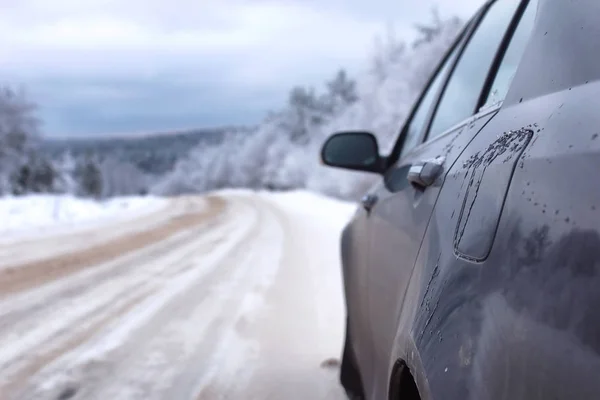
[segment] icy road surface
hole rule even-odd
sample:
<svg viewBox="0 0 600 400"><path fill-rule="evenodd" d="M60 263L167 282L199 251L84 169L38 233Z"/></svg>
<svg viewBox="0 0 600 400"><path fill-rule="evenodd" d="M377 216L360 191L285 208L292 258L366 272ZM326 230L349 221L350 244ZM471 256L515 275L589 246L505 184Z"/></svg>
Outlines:
<svg viewBox="0 0 600 400"><path fill-rule="evenodd" d="M354 207L306 193L272 195L237 192L224 192L210 197L181 197L128 220L120 218L111 224L0 243L0 399L344 399L338 383L338 370L325 360L340 358L344 325L344 315L339 263L339 234Z"/></svg>

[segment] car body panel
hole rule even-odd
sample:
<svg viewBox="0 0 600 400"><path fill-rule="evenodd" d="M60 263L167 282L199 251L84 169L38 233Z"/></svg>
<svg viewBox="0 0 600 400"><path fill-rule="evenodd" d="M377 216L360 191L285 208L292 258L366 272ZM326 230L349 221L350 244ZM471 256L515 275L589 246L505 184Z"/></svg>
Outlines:
<svg viewBox="0 0 600 400"><path fill-rule="evenodd" d="M368 304L355 293L367 293L369 263L368 258L369 242L364 240L370 236L370 229L367 219L369 214L362 208L358 208L353 218L353 222L346 227L342 234L342 250L341 254L342 260L342 273L348 317L347 329L353 338L362 338L370 336L370 326L364 323L368 318ZM359 365L371 365L373 356L371 342L363 340L355 340L351 343L353 355Z"/></svg>
<svg viewBox="0 0 600 400"><path fill-rule="evenodd" d="M597 179L600 169L600 22L600 3L596 0L540 0L535 27L509 91L499 111L473 124L471 132L444 135L420 146L399 162L399 166L444 154L447 143L453 147L445 165L445 176L415 199L415 189L409 186L392 195L379 186L380 201L368 219L369 235L354 240L369 243L368 292L348 290L345 295L359 297L351 301L367 303L366 320L361 321L371 329L353 340L370 344L373 354L358 365L368 399L388 399L393 374L399 361L407 365L416 382L422 399L491 400L520 399L600 399L600 275L600 186Z"/></svg>
<svg viewBox="0 0 600 400"><path fill-rule="evenodd" d="M600 2L593 0L564 1L560 0L539 0L534 30L503 105L513 105L537 97L559 92L600 79L600 62L598 58L600 51L600 25L598 16L600 15Z"/></svg>
<svg viewBox="0 0 600 400"><path fill-rule="evenodd" d="M478 136L469 147L470 151L466 152L458 161L452 177L457 182L448 184L457 192L461 203L459 212L453 212L449 219L452 224L457 219L454 237L454 251L456 255L462 258L474 261L484 261L490 253L508 188L518 161L532 137L534 125L530 125L517 130L501 131L493 136L494 131L499 129L494 122L486 129L488 134Z"/></svg>
<svg viewBox="0 0 600 400"><path fill-rule="evenodd" d="M494 111L481 114L462 125L456 127L429 143L414 150L395 167L390 170L376 191L379 201L369 215L371 225L369 259L368 316L373 340L374 366L365 375L365 380L370 382L379 379L386 379L387 362L395 339L397 320L422 240L447 172L477 133L494 115ZM414 163L421 161L440 157L444 159L444 171L434 184L422 190L411 185L406 178L408 168Z"/></svg>
<svg viewBox="0 0 600 400"><path fill-rule="evenodd" d="M600 88L600 83L540 98L530 103L504 109L487 125L486 130L514 130L530 126L536 128L531 141L516 167L491 253L484 262L475 262L455 256L453 239L456 224L448 224L448 220L462 205L454 200L466 168L457 162L442 190L422 245L404 305L393 354L388 364L390 371L395 360L402 358L417 375L420 388L433 399L540 399L597 398L600 394L600 381L591 378L600 370L600 318L596 312L600 303L600 249L600 185L590 185L590 180L600 169L600 117L591 101L587 107L569 107L563 112L567 104L581 104L581 99L594 97ZM478 196L495 208L494 192L492 186L481 186ZM570 137L565 137L574 119L591 123ZM407 349L410 342L414 343L418 359L414 361ZM579 171L589 179L573 179L573 170ZM464 156L477 153L477 148L469 146Z"/></svg>

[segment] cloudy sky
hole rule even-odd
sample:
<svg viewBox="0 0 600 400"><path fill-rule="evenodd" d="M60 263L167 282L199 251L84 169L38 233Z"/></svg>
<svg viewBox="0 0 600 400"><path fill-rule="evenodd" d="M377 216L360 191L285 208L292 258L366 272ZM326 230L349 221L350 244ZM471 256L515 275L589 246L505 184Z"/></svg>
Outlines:
<svg viewBox="0 0 600 400"><path fill-rule="evenodd" d="M443 16L455 14L467 19L483 0L311 0L0 0L0 82L25 86L30 96L40 104L45 134L57 136L74 136L136 133L196 127L259 122L268 110L277 109L286 98L289 88L296 84L318 85L342 66L355 73L364 68L376 36L382 34L388 25L393 25L397 36L411 36L413 23L428 20L431 7L436 3Z"/></svg>

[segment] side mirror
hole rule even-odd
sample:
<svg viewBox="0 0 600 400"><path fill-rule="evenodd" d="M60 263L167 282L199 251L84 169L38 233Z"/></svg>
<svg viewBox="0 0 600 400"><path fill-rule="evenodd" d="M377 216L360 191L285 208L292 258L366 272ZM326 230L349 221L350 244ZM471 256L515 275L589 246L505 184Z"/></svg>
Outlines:
<svg viewBox="0 0 600 400"><path fill-rule="evenodd" d="M357 132L343 132L337 133L328 138L321 150L321 158L324 164L329 166L353 170L378 173L383 173L383 159L380 157L377 139L372 133L356 131Z"/></svg>

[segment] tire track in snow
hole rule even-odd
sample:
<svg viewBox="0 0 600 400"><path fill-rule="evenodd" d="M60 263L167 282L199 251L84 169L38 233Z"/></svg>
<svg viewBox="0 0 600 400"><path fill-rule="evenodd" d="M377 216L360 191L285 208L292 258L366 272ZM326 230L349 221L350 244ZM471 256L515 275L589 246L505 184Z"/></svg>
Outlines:
<svg viewBox="0 0 600 400"><path fill-rule="evenodd" d="M265 217L264 210L258 209L243 199L230 198L231 208L238 211L230 215L237 220L242 214L256 214L256 218L241 232L233 236L222 248L212 250L218 253L210 266L204 265L205 273L161 310L159 314L153 317L151 323L164 322L163 326L154 332L154 337L139 333L134 336L149 339L141 342L136 341L135 349L128 347L128 357L116 363L118 368L113 377L107 380L105 373L103 381L89 391L82 393L82 399L93 394L101 398L121 397L129 399L176 398L189 398L199 375L203 375L211 364L210 357L218 344L219 337L237 321L235 312L241 300L240 293L245 293L253 283L256 272L249 268L250 265L240 261L247 260L253 253L253 245L260 234L257 228L265 226ZM153 364L153 360L159 359L160 363L154 366L154 374L150 373L140 375L139 371L145 369L148 373L148 366ZM178 328L184 326L197 326L192 336ZM173 387L178 389L179 395L171 392Z"/></svg>
<svg viewBox="0 0 600 400"><path fill-rule="evenodd" d="M58 254L76 251L84 247L92 247L105 242L109 239L115 239L119 237L125 237L145 230L152 229L164 223L169 219L185 211L183 201L173 201L158 209L125 221L120 220L108 225L106 223L95 228L88 227L78 228L73 228L71 232L62 232L54 234L50 232L41 237L34 238L28 237L21 240L10 240L0 243L0 270L14 266L41 259L47 259Z"/></svg>
<svg viewBox="0 0 600 400"><path fill-rule="evenodd" d="M115 283L120 279L125 279L130 274L135 273L143 266L143 274L147 274L157 268L162 270L167 267L156 266L157 262L166 262L173 256L168 252L175 248L197 247L196 239L217 225L218 217L207 221L198 228L181 232L166 239L155 245L118 258L113 261L99 265L69 277L68 279L56 281L32 290L17 294L0 301L0 332L3 328L10 327L14 328L14 324L27 318L31 319L35 313L45 313L50 305L54 308L64 308L83 295L94 297L95 292L102 292L100 284L108 282ZM219 237L210 242L201 244L201 246L212 245ZM51 305L47 302L49 298L54 300ZM150 269L150 265L157 267Z"/></svg>
<svg viewBox="0 0 600 400"><path fill-rule="evenodd" d="M29 354L25 365L19 369L9 377L8 384L2 386L0 392L4 394L18 393L21 385L28 379L33 376L62 355L68 351L81 345L104 327L114 320L124 315L151 293L142 293L116 306L114 306L110 314L105 314L97 320L87 324L84 329L69 337L63 342L56 345L48 343L42 348L37 348L33 354Z"/></svg>
<svg viewBox="0 0 600 400"><path fill-rule="evenodd" d="M334 371L320 368L323 360L340 355L343 332L343 307L339 275L337 237L312 219L312 215L296 215L259 194L223 195L221 211L196 226L187 228L163 240L120 257L9 296L0 302L0 343L10 344L0 350L0 399L80 400L85 399L193 399L203 400L240 398L261 399L343 399Z"/></svg>
<svg viewBox="0 0 600 400"><path fill-rule="evenodd" d="M139 375L139 369L132 368L138 358L144 355L145 348L170 324L183 325L187 323L188 308L194 309L201 297L196 289L197 284L218 275L221 259L226 258L240 242L247 242L252 234L251 230L252 224L245 230L239 228L229 235L230 240L226 245L210 250L197 248L197 255L201 258L194 260L191 254L186 254L183 258L192 260L196 267L185 266L183 274L179 274L151 297L139 304L123 319L128 321L121 325L115 325L112 329L97 335L90 341L74 349L45 368L37 378L39 382L56 381L56 396L65 388L75 386L80 388L79 398L106 397L101 394L116 388L118 398L133 398L135 393L124 394L128 390L135 390L136 386L134 381L123 382L131 372ZM46 392L34 382L32 386L18 397L23 399L42 396ZM229 222L239 226L239 221L230 216ZM170 340L159 340L159 345L168 345ZM181 254L180 250L175 248L170 251L175 254ZM156 381L156 377L152 376L149 381ZM161 379L165 378L161 370ZM128 378L134 380L137 376Z"/></svg>
<svg viewBox="0 0 600 400"><path fill-rule="evenodd" d="M208 310L203 316L210 315L202 330L202 339L195 347L196 349L186 362L177 377L166 392L160 398L195 398L212 386L215 379L228 381L230 393L237 386L245 386L252 370L246 362L245 358L256 349L256 343L246 338L243 333L245 327L252 322L263 303L264 292L269 288L282 265L285 238L281 219L269 204L256 197L251 200L243 199L260 213L259 224L255 227L252 240L240 246L227 258L237 266L229 271L229 279L220 285L220 295L210 304L205 304L204 308ZM207 398L218 399L218 395Z"/></svg>
<svg viewBox="0 0 600 400"><path fill-rule="evenodd" d="M320 365L323 360L338 357L341 350L343 331L343 305L337 249L338 239L328 232L321 238L318 223L312 226L311 216L292 216L269 201L261 198L254 200L270 211L277 222L283 238L278 266L255 294L257 304L249 311L241 310L242 317L232 330L226 331L219 348L215 350L211 360L215 367L211 368L209 376L202 379L197 386L193 397L197 400L210 400L244 398L277 400L282 399L346 399L345 395L338 383L336 370L323 370ZM329 257L323 257L320 246L315 247L316 243L329 245L332 252ZM163 398L190 398L178 390ZM329 303L339 294L337 307ZM242 354L230 354L236 350ZM325 311L333 308L333 313Z"/></svg>
<svg viewBox="0 0 600 400"><path fill-rule="evenodd" d="M190 266L185 259L200 251L209 251L212 243L222 235L227 235L226 231L221 232L217 231L217 235L204 236L199 234L205 228L188 230L178 243L167 242L167 246L161 246L160 253L140 254L138 258L131 259L124 257L128 268L121 268L118 262L105 271L101 279L94 275L87 277L77 290L69 286L68 280L48 297L48 288L42 288L39 299L35 299L36 290L18 295L20 301L14 301L15 297L10 297L0 304L0 309L4 315L0 316L0 342L12 344L0 352L0 375L5 381L20 370L35 363L35 358L31 361L30 356L37 353L36 348L69 347L66 343L73 342L72 337L78 335L84 337L88 325L98 324L98 329L120 316L118 311L120 300L134 299L144 292L146 297L157 291L167 278ZM210 217L214 219L220 215L213 212L223 212L224 204L220 199L213 199L218 208L211 213ZM174 244L179 245L180 253L172 252ZM4 398L5 390L0 387L0 398ZM47 326L41 328L40 321L46 321ZM26 304L29 298L40 300ZM12 303L17 306L11 310ZM105 321L101 325L98 321Z"/></svg>
<svg viewBox="0 0 600 400"><path fill-rule="evenodd" d="M205 246L212 243L200 244L195 242L206 231L214 231L218 235L227 233L213 230L225 210L222 200L215 200L220 207L208 214L205 222L198 227L175 234L156 244L127 255L118 257L112 261L57 281L25 292L10 296L0 302L0 342L7 342L6 333L19 336L23 333L35 328L39 320L47 319L54 320L51 313L57 314L57 319L61 319L61 315L74 308L79 302L88 307L96 303L99 298L106 298L108 294L120 289L117 294L126 293L127 285L118 286L119 282L128 279L132 273L139 283L151 278L147 275L168 269L170 263L176 265L180 260L173 261L170 252L173 248L183 248L195 249L198 245ZM142 268L142 274L136 272Z"/></svg>
<svg viewBox="0 0 600 400"><path fill-rule="evenodd" d="M202 210L198 213L191 213L175 216L161 226L125 237L121 237L96 246L42 260L29 262L25 264L7 267L0 271L0 291L3 297L16 292L40 286L45 283L60 279L64 277L109 260L118 256L124 255L158 242L169 236L198 224L206 219L207 215L219 207L217 200L209 198L209 212Z"/></svg>

